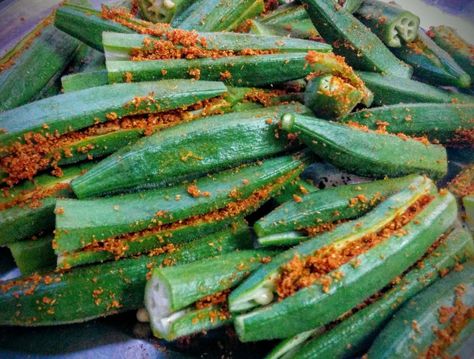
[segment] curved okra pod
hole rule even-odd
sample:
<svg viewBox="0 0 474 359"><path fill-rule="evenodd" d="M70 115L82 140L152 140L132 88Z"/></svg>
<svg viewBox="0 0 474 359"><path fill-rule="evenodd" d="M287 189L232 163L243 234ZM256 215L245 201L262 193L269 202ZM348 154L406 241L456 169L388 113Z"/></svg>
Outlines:
<svg viewBox="0 0 474 359"><path fill-rule="evenodd" d="M421 177L412 175L401 178L387 179L365 183L345 185L313 192L302 196L299 201L292 200L288 201L257 221L254 225L254 229L260 240L265 241L267 236L282 234L293 231L298 231L308 228L335 222L339 220L356 218L369 211L385 198L405 188L415 179Z"/></svg>
<svg viewBox="0 0 474 359"><path fill-rule="evenodd" d="M152 256L148 255L79 268L67 271L42 273L2 282L0 286L0 303L2 310L0 314L0 325L33 326L55 325L81 322L122 312L137 309L143 306L144 292L146 282L154 267L184 264L245 248L249 248L249 240L248 233L235 233L230 229L178 246L175 251L170 253Z"/></svg>
<svg viewBox="0 0 474 359"><path fill-rule="evenodd" d="M337 9L333 1L321 0L305 0L301 2L307 6L307 10L310 17L318 31L324 39L334 46L334 51L339 54L345 57L348 63L358 70L370 71L374 71L406 78L410 77L412 73L412 69L408 66L396 58L386 47L379 38L368 29L350 13L343 9Z"/></svg>
<svg viewBox="0 0 474 359"><path fill-rule="evenodd" d="M377 177L396 177L414 173L421 174L426 174L436 179L441 178L446 174L447 168L446 150L442 146L424 143L406 136L402 139L400 136L383 133L379 133L356 126L351 126L330 122L316 118L294 114L285 114L282 119L282 129L295 134L319 156L336 166L356 174Z"/></svg>
<svg viewBox="0 0 474 359"><path fill-rule="evenodd" d="M92 243L125 234L150 229L165 229L174 223L189 224L203 220L209 222L231 217L236 217L254 210L289 181L295 177L304 169L306 158L294 155L265 160L259 164L250 165L199 178L191 183L150 191L92 200L61 200L56 203L56 216L55 248L58 253L73 251Z"/></svg>
<svg viewBox="0 0 474 359"><path fill-rule="evenodd" d="M229 307L232 312L241 312L256 307L267 304L273 299L276 282L280 268L286 263L290 261L295 255L303 257L308 256L324 246L340 241L364 236L364 234L370 231L378 231L393 220L398 215L402 213L420 197L435 190L435 186L431 180L423 178L416 178L409 186L408 188L395 195L378 205L375 209L364 216L360 220L361 225L354 227L354 224L359 221L354 220L343 224L335 229L334 231L325 233L318 237L301 244L273 258L272 262L264 266L238 287L231 294L229 300Z"/></svg>
<svg viewBox="0 0 474 359"><path fill-rule="evenodd" d="M358 76L363 80L366 85L374 94L374 105L396 105L402 103L410 104L413 103L467 103L474 102L474 96L465 95L460 93L450 92L418 81L392 76L382 75L377 73L367 72L357 72Z"/></svg>
<svg viewBox="0 0 474 359"><path fill-rule="evenodd" d="M240 286L247 290L237 288L236 292L240 294L229 298L231 310L237 306L243 309L246 304L252 304L252 297L257 298L260 303L268 303L275 290L279 294L280 300L260 309L235 317L234 322L239 338L243 341L249 341L287 337L328 323L381 289L420 258L436 239L444 233L455 221L457 214L455 201L451 194L414 196L415 202L400 202L400 196L413 195L412 190L407 190L387 200L381 207L396 199L398 204L397 211L392 204L391 210L399 213L386 221L387 217L370 229L357 234L352 233L329 243L321 236L313 241L323 241L317 249L308 253L309 244L305 244L276 257L269 265L276 261L273 278L267 279L269 273L262 275L267 265L258 270ZM351 246L356 246L373 236L380 238L372 245L352 251ZM367 225L370 217L365 216L359 222L359 228L352 223L351 232ZM253 283L253 288L260 289L258 298L253 296L258 292L254 289L250 292L247 283ZM325 263L325 253L335 259ZM344 259L339 262L337 253L344 253ZM395 225L395 232L386 229ZM298 278L298 268L304 271ZM280 262L280 256L286 260ZM314 263L314 272L310 269ZM305 249L304 254L299 251ZM377 208L372 214L377 213Z"/></svg>
<svg viewBox="0 0 474 359"><path fill-rule="evenodd" d="M471 261L458 271L452 272L429 287L414 297L397 312L394 317L382 330L375 340L367 354L372 358L416 358L421 355L428 356L432 353L437 356L454 356L461 343L460 340L467 340L474 331L473 319L474 303L474 263Z"/></svg>
<svg viewBox="0 0 474 359"><path fill-rule="evenodd" d="M355 13L359 19L389 47L401 47L403 43L412 41L416 39L420 21L419 17L395 4L387 3L377 0L365 0Z"/></svg>
<svg viewBox="0 0 474 359"><path fill-rule="evenodd" d="M269 261L275 252L258 250L245 250L226 254L210 259L173 267L155 269L145 288L145 303L150 319L152 329L155 336L171 341L183 335L182 330L177 322L183 323L182 317L191 316L196 317L193 329L192 320L186 332L200 332L208 326L198 325L202 318L206 323L206 315L199 318L206 307L211 307L211 312L207 316L207 324L212 324L212 318L224 320L230 319L230 313L223 308L219 311L212 307L218 304L225 305L228 289L234 287L265 261Z"/></svg>
<svg viewBox="0 0 474 359"><path fill-rule="evenodd" d="M413 67L415 76L420 78L429 83L435 85L454 86L462 88L469 88L471 85L471 78L455 61L447 52L442 49L420 28L417 39L399 48L393 48L391 49L396 56Z"/></svg>
<svg viewBox="0 0 474 359"><path fill-rule="evenodd" d="M63 169L61 177L44 174L35 178L35 182L25 182L9 190L7 195L0 197L0 246L31 238L36 235L51 232L54 228L54 209L57 198L74 197L69 184L72 179L82 174L93 166L93 162L72 167L68 167Z"/></svg>
<svg viewBox="0 0 474 359"><path fill-rule="evenodd" d="M473 45L464 40L456 31L456 30L448 26L441 25L430 28L427 34L435 43L449 54L459 65L465 71L470 75L472 81L474 81L474 66L473 53L474 49Z"/></svg>
<svg viewBox="0 0 474 359"><path fill-rule="evenodd" d="M278 135L277 121L280 116L288 110L307 113L308 109L298 103L248 111L214 116L176 126L165 131L142 139L110 156L101 162L92 170L72 184L75 194L80 198L95 196L111 192L126 191L142 187L150 188L178 182L188 178L194 178L205 174L281 153L291 148L286 138Z"/></svg>
<svg viewBox="0 0 474 359"><path fill-rule="evenodd" d="M473 142L474 124L472 120L474 113L474 103L458 104L454 103L448 104L418 103L416 104L403 104L386 106L363 110L351 114L342 119L343 122L350 123L356 123L374 130L379 129L381 125L390 133L396 134L401 133L410 136L425 136L431 141L449 145L457 146L472 147Z"/></svg>
<svg viewBox="0 0 474 359"><path fill-rule="evenodd" d="M343 358L349 356L356 356L366 351L374 337L390 319L394 312L409 299L438 280L443 275L465 261L469 261L474 255L474 247L470 233L460 226L449 233L445 234L436 241L425 256L411 267L409 271L401 276L399 281L383 289L380 294L376 295L353 314L322 334L313 334L313 339L301 344L296 349L293 345L293 358L311 358L318 357Z"/></svg>

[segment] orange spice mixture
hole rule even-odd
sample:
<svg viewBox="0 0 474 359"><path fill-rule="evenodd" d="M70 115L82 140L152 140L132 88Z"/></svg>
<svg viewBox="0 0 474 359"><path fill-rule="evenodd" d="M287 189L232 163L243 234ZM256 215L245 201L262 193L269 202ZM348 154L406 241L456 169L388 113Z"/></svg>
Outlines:
<svg viewBox="0 0 474 359"><path fill-rule="evenodd" d="M276 97L280 96L287 95L287 92L283 90L277 90L265 91L261 89L253 89L247 93L244 98L244 102L249 102L262 104L265 108L266 107L273 105L273 101Z"/></svg>
<svg viewBox="0 0 474 359"><path fill-rule="evenodd" d="M23 136L23 142L15 142L8 149L8 154L0 159L0 169L9 174L1 181L10 187L24 180L32 180L35 175L42 171L52 168L51 174L59 177L63 174L58 164L62 158L73 157L73 148L78 155L87 154L96 147L91 143L80 146L80 142L86 140L90 137L102 135L121 130L141 130L145 136L153 134L157 130L173 126L184 121L193 119L187 111L204 109L203 115L207 115L209 110L213 115L212 106L215 101L220 101L220 97L209 100L205 100L184 108L153 114L130 116L119 119L115 113L107 114L108 122L99 123L82 130L61 135L57 132L41 134L29 132ZM133 104L138 108L141 100L137 99ZM89 160L93 160L92 156L88 156Z"/></svg>
<svg viewBox="0 0 474 359"><path fill-rule="evenodd" d="M192 323L195 324L202 320L209 319L213 324L217 320L226 320L230 318L230 313L228 309L227 302L228 297L230 293L230 289L228 289L205 297L196 302L194 306L198 310L205 309L210 307L217 306L216 310L211 310L208 314L208 318L202 315L198 315L192 318Z"/></svg>
<svg viewBox="0 0 474 359"><path fill-rule="evenodd" d="M69 183L58 183L51 187L43 188L39 186L31 190L27 190L23 191L12 199L11 201L0 203L0 211L17 206L22 207L28 206L30 208L37 208L42 205L41 200L47 197L51 197L59 192L64 190L68 190L70 187ZM8 191L4 191L5 198L8 196Z"/></svg>
<svg viewBox="0 0 474 359"><path fill-rule="evenodd" d="M474 320L474 306L469 306L463 303L462 299L466 291L465 286L461 284L455 288L455 296L454 305L451 307L440 307L438 311L439 316L438 320L440 324L444 324L448 323L447 326L442 329L438 328L433 328L436 338L430 346L424 356L426 359L442 358L446 358L448 357L445 352L446 349L455 342L459 334L470 321Z"/></svg>
<svg viewBox="0 0 474 359"><path fill-rule="evenodd" d="M462 197L474 194L474 165L471 165L462 171L453 179L451 181L448 185L449 190L458 197Z"/></svg>
<svg viewBox="0 0 474 359"><path fill-rule="evenodd" d="M282 267L277 283L276 290L279 298L283 299L294 294L299 290L319 282L323 287L323 291L327 292L332 282L332 278L328 274L348 262L382 242L394 234L404 234L403 227L411 221L433 198L431 195L425 195L408 208L404 213L398 216L391 222L377 232L369 233L361 238L347 243L346 245L338 247L328 246L322 248L316 251L313 255L303 258L296 256L288 263Z"/></svg>

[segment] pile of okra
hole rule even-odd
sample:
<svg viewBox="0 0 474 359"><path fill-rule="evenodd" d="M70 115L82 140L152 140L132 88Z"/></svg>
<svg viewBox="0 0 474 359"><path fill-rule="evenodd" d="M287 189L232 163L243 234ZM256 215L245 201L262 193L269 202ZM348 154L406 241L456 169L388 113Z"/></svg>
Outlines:
<svg viewBox="0 0 474 359"><path fill-rule="evenodd" d="M241 342L263 341L272 348L265 358L342 358L366 355L370 358L445 358L458 356L474 332L474 245L471 234L474 224L474 46L447 25L421 29L419 16L395 4L374 0L304 0L291 2L254 0L140 0L94 9L84 1L66 1L0 60L0 246L8 247L22 275L0 283L0 326L45 326L75 323L135 310L138 320L156 337L170 342L190 337L199 340L210 330L228 326Z"/></svg>

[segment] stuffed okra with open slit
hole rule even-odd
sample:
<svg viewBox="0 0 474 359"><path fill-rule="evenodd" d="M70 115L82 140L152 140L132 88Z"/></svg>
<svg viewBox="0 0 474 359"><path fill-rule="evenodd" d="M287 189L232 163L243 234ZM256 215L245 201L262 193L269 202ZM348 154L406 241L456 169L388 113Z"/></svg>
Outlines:
<svg viewBox="0 0 474 359"><path fill-rule="evenodd" d="M457 215L456 201L448 191L436 195L433 183L427 179L417 179L407 188L383 202L370 213L356 220L342 224L333 231L315 238L278 255L268 264L264 265L231 293L229 301L230 312L239 312L263 305L262 307L235 317L234 325L240 338L243 342L287 337L329 323L371 295L380 290L396 276L401 274L422 256L431 245L455 222ZM271 303L276 295L280 300Z"/></svg>
<svg viewBox="0 0 474 359"><path fill-rule="evenodd" d="M220 326L230 321L230 314L226 308L227 295L230 289L238 284L261 264L270 261L274 251L256 250L244 250L218 256L214 258L184 265L166 268L158 268L154 270L145 290L145 304L148 311L154 336L170 341L177 338Z"/></svg>
<svg viewBox="0 0 474 359"><path fill-rule="evenodd" d="M447 232L432 245L425 256L416 263L405 273L384 289L353 309L351 314L347 314L329 326L328 330L324 331L324 327L299 334L295 337L282 341L265 359L276 359L289 356L293 358L304 358L325 357L334 359L360 355L368 349L375 336L388 321L396 310L412 297L436 281L450 270L458 268L464 262L474 258L474 246L470 233L459 224L453 231Z"/></svg>
<svg viewBox="0 0 474 359"><path fill-rule="evenodd" d="M0 303L2 310L0 314L0 325L35 326L55 325L81 322L142 307L146 282L154 267L184 264L234 251L238 249L248 249L251 245L249 230L245 227L236 231L228 229L177 247L172 253L148 255L63 271L57 271L31 275L3 282L0 286Z"/></svg>
<svg viewBox="0 0 474 359"><path fill-rule="evenodd" d="M257 221L254 225L254 229L259 238L257 240L260 245L264 246L297 244L317 234L333 229L335 225L341 221L356 218L369 211L379 203L389 196L407 187L417 176L412 175L401 178L387 179L365 183L345 185L313 192L302 196L298 201L290 200Z"/></svg>
<svg viewBox="0 0 474 359"><path fill-rule="evenodd" d="M223 219L241 216L255 210L288 182L295 178L304 168L307 157L299 155L269 159L259 163L240 167L200 178L191 183L150 191L92 200L60 200L56 206L56 219L55 248L57 253L76 251L88 245L113 239L119 246L121 239L128 239L127 234L147 230L154 230L156 246L161 247L160 242L156 237L163 231L186 225L217 221Z"/></svg>
<svg viewBox="0 0 474 359"><path fill-rule="evenodd" d="M205 112L208 99L216 98L228 91L221 82L192 82L184 80L169 80L165 81L128 84L110 85L59 95L35 102L0 114L0 127L4 130L0 135L1 145L0 150L0 166L9 176L2 181L11 186L25 179L32 179L35 174L51 167L57 169L57 165L71 163L109 153L154 130L181 122L187 115L186 110L201 109Z"/></svg>
<svg viewBox="0 0 474 359"><path fill-rule="evenodd" d="M435 179L441 178L447 173L447 157L445 148L439 145L430 144L426 139L413 139L403 134L393 135L384 132L384 128L377 131L369 130L365 127L352 123L351 126L323 120L317 118L294 114L285 114L282 118L281 125L282 129L294 134L319 156L336 166L355 174L376 177L395 177L410 174L426 174Z"/></svg>
<svg viewBox="0 0 474 359"><path fill-rule="evenodd" d="M278 118L288 110L308 114L308 109L299 104L290 104L260 109L214 116L176 126L163 132L144 138L106 158L85 175L77 179L72 185L75 194L80 198L92 197L109 193L129 191L141 188L152 188L176 183L183 180L200 176L244 163L276 155L292 148L294 144L278 132Z"/></svg>

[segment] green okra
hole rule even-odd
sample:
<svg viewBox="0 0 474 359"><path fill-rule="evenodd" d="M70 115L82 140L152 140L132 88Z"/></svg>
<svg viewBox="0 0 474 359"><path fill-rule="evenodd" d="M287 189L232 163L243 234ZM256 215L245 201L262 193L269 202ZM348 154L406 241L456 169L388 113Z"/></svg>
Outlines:
<svg viewBox="0 0 474 359"><path fill-rule="evenodd" d="M458 64L465 71L470 75L472 81L474 81L474 72L473 45L469 43L460 36L454 28L447 26L441 25L439 26L431 27L427 34L431 37L436 44L451 55L451 56Z"/></svg>
<svg viewBox="0 0 474 359"><path fill-rule="evenodd" d="M420 18L411 12L406 10L395 4L385 2L377 0L364 0L356 12L359 19L389 47L401 47L403 43L412 41L416 39L419 28Z"/></svg>
<svg viewBox="0 0 474 359"><path fill-rule="evenodd" d="M305 0L301 2L307 6L307 10L310 17L321 36L328 42L334 45L334 51L338 54L344 56L350 65L359 70L380 72L386 74L407 78L411 76L412 72L411 68L396 58L385 46L379 38L368 29L350 13L343 9L337 9L332 1L322 0Z"/></svg>
<svg viewBox="0 0 474 359"><path fill-rule="evenodd" d="M412 297L437 281L443 273L459 264L470 260L474 255L474 247L471 236L468 231L459 226L449 233L445 239L441 238L441 242L435 246L434 250L423 258L401 277L399 282L384 290L382 296L345 319L328 331L316 336L303 345L300 345L293 355L294 358L312 358L317 357L344 358L361 354L369 348L371 342L389 320L399 307Z"/></svg>
<svg viewBox="0 0 474 359"><path fill-rule="evenodd" d="M358 76L363 80L366 85L374 94L374 100L373 105L394 105L402 103L410 104L415 103L465 103L474 102L474 96L451 92L418 81L392 76L388 76L370 72L357 72Z"/></svg>
<svg viewBox="0 0 474 359"><path fill-rule="evenodd" d="M265 23L260 22L257 20L249 20L251 23L250 30L249 32L259 35L276 36L284 36L294 38L306 39L311 40L316 40L320 39L319 34L310 19L306 19L292 24L282 25L269 25Z"/></svg>
<svg viewBox="0 0 474 359"><path fill-rule="evenodd" d="M469 88L471 85L471 78L455 61L447 52L442 49L420 28L417 39L399 48L390 48L397 57L413 67L414 75L424 81L434 85L454 86L462 88Z"/></svg>
<svg viewBox="0 0 474 359"><path fill-rule="evenodd" d="M181 11L180 12L176 12L171 20L170 24L172 27L179 28L181 24L195 9L199 8L200 4L205 0L195 0L187 7Z"/></svg>
<svg viewBox="0 0 474 359"><path fill-rule="evenodd" d="M180 22L179 27L186 30L209 31L230 31L235 29L245 20L259 15L264 9L264 5L262 0L253 1L249 0L234 0L224 3L219 0L204 0L199 2L197 6L193 7L192 11Z"/></svg>
<svg viewBox="0 0 474 359"><path fill-rule="evenodd" d="M314 192L318 190L319 188L309 181L305 179L296 179L287 185L285 189L278 195L274 197L274 201L279 205L280 205L290 200L294 200L295 196L303 197L306 194Z"/></svg>
<svg viewBox="0 0 474 359"><path fill-rule="evenodd" d="M87 89L71 93L62 94L41 100L0 114L0 128L4 129L0 137L3 147L11 144L28 132L34 132L43 134L56 132L62 134L85 128L101 122L106 122L113 112L115 118L120 118L127 115L161 112L192 104L198 101L217 96L227 91L223 83L202 81L196 82L169 80L170 81L131 83L103 86L98 89ZM132 102L137 98L143 99L137 103Z"/></svg>
<svg viewBox="0 0 474 359"><path fill-rule="evenodd" d="M273 50L279 53L303 52L311 50L322 52L331 52L331 45L300 39L296 39L280 36L266 36L241 33L214 33L200 32L198 37L205 40L205 46L201 45L203 49L233 51L241 51L246 49L259 50ZM107 61L128 61L133 50L142 49L153 48L153 44L147 46L145 40L150 38L150 36L139 34L126 34L110 32L103 32L103 43L105 55Z"/></svg>
<svg viewBox="0 0 474 359"><path fill-rule="evenodd" d="M234 234L232 230L225 230L204 238L179 246L174 252L155 256L144 256L77 268L67 271L60 272L56 271L2 282L0 289L0 302L2 309L0 316L0 325L33 326L55 325L81 322L130 310L141 308L143 304L147 273L151 273L152 268L164 265L176 265L188 263L241 249L248 248L248 235Z"/></svg>
<svg viewBox="0 0 474 359"><path fill-rule="evenodd" d="M401 274L421 257L436 240L440 236L453 225L457 217L457 210L455 198L449 194L436 195L430 203L407 224L403 227L404 231L390 236L377 245L356 257L360 265L355 266L350 262L344 264L337 268L337 273L344 273L340 279L334 281L324 290L320 284L314 284L299 290L294 294L270 305L245 314L241 314L234 318L234 325L241 341L250 341L279 338L283 338L327 324L335 320L348 310L383 288L395 277ZM353 241L354 233L345 239L340 239L326 249L331 250ZM257 278L259 270L253 273ZM328 275L335 274L331 270ZM365 222L359 222L363 227ZM231 308L233 302L230 297Z"/></svg>
<svg viewBox="0 0 474 359"><path fill-rule="evenodd" d="M474 194L474 164L470 163L460 170L460 172L452 179L450 181L447 186L448 190L453 193L456 197L460 199L463 197Z"/></svg>
<svg viewBox="0 0 474 359"><path fill-rule="evenodd" d="M415 173L428 175L435 179L443 177L447 171L446 149L440 145L426 144L410 138L403 139L395 135L377 133L373 131L364 131L360 129L311 117L294 114L284 114L281 123L283 130L296 133L301 140L319 156L336 166L356 174L374 177L396 177Z"/></svg>
<svg viewBox="0 0 474 359"><path fill-rule="evenodd" d="M396 313L393 318L381 331L368 351L368 355L372 358L416 358L427 353L430 349L441 355L447 355L452 347L456 348L459 344L459 338L467 339L474 332L473 317L467 312L473 310L474 304L474 264L472 261L465 264L463 269L458 272L454 271L449 274L415 296ZM446 330L449 336L448 340L436 334L441 330ZM467 338L461 334L465 330L469 331ZM444 314L449 308L453 311Z"/></svg>
<svg viewBox="0 0 474 359"><path fill-rule="evenodd" d="M302 345L312 337L318 335L324 328L319 329L315 329L299 333L293 336L283 340L274 347L270 353L265 356L265 359L270 359L291 358L299 349Z"/></svg>
<svg viewBox="0 0 474 359"><path fill-rule="evenodd" d="M31 274L35 272L48 270L50 269L54 269L56 262L56 256L52 247L53 236L48 235L37 239L12 243L11 242L8 246L11 252L15 262L20 271L23 276Z"/></svg>
<svg viewBox="0 0 474 359"><path fill-rule="evenodd" d="M375 232L382 228L389 223L398 215L402 213L420 197L435 190L435 186L431 180L417 177L407 188L378 205L375 209L364 216L359 221L353 220L343 224L335 229L334 231L325 233L318 237L292 248L273 258L272 261L261 268L232 292L229 298L229 307L232 312L241 312L256 307L270 303L274 297L273 292L276 280L280 267L292 259L295 255L302 256L307 256L312 254L320 248L335 242L344 240L347 238L352 239L360 237L369 232ZM361 222L360 226L354 228L355 222Z"/></svg>
<svg viewBox="0 0 474 359"><path fill-rule="evenodd" d="M169 23L173 19L175 15L180 13L188 7L193 4L194 1L190 0L139 0L138 3L142 16L147 20L154 23L162 22Z"/></svg>
<svg viewBox="0 0 474 359"><path fill-rule="evenodd" d="M6 111L25 104L39 96L41 91L50 83L52 85L71 61L75 52L79 45L79 41L49 25L45 25L47 20L45 20L39 25L13 49L0 60L0 111Z"/></svg>
<svg viewBox="0 0 474 359"><path fill-rule="evenodd" d="M217 174L199 178L194 182L156 190L91 200L59 200L56 205L56 223L55 240L57 253L74 251L96 241L102 241L123 234L139 231L186 220L195 221L208 215L210 221L221 218L235 217L257 208L288 181L296 177L305 165L305 156L286 156L266 160L261 163L221 172Z"/></svg>
<svg viewBox="0 0 474 359"><path fill-rule="evenodd" d="M474 124L472 120L474 113L474 104L453 104L414 103L416 104L402 104L379 107L364 110L352 113L341 120L347 122L352 121L368 127L371 129L377 129L381 123L385 126L387 131L391 133L402 133L409 136L427 136L430 141L437 141L444 144L450 144L455 146L464 145L471 148L472 142L472 133L474 130Z"/></svg>
<svg viewBox="0 0 474 359"><path fill-rule="evenodd" d="M57 255L57 268L64 268L76 267L82 265L119 259L166 249L170 244L173 246L189 242L212 234L223 230L231 226L233 229L247 227L247 223L241 218L225 218L225 219L206 222L205 219L196 223L177 225L176 228L153 230L138 232L123 238L112 238L103 242L98 245L92 244L78 251L61 253Z"/></svg>
<svg viewBox="0 0 474 359"><path fill-rule="evenodd" d="M61 79L62 88L64 93L90 88L92 87L103 86L108 84L108 75L106 69L93 71L81 72L63 76Z"/></svg>
<svg viewBox="0 0 474 359"><path fill-rule="evenodd" d="M34 182L25 182L10 189L7 196L0 197L0 246L13 243L27 239L42 233L46 233L53 230L55 221L54 209L57 198L72 197L73 193L69 186L70 181L74 178L82 174L93 166L93 162L72 167L67 167L63 169L63 174L60 178L46 174L36 177Z"/></svg>
<svg viewBox="0 0 474 359"><path fill-rule="evenodd" d="M66 73L68 74L94 71L105 68L105 58L103 53L83 43L77 49L73 59L69 65Z"/></svg>
<svg viewBox="0 0 474 359"><path fill-rule="evenodd" d="M145 303L150 319L152 330L155 336L169 340L173 340L180 336L174 329L175 321L186 315L194 312L192 304L208 296L223 292L235 286L261 265L261 261L271 257L275 252L258 250L244 250L219 256L214 258L174 267L155 269L145 289ZM199 331L203 329L200 325L195 331Z"/></svg>
<svg viewBox="0 0 474 359"><path fill-rule="evenodd" d="M407 187L412 181L421 176L412 175L400 178L387 179L365 183L344 185L317 191L301 196L301 201L290 200L255 222L254 229L258 237L263 237L295 231L341 220L357 218L370 210L385 198Z"/></svg>
<svg viewBox="0 0 474 359"><path fill-rule="evenodd" d="M276 136L278 118L286 111L306 112L309 110L298 104L290 104L245 112L231 113L219 116L214 116L182 124L142 139L110 156L98 164L93 170L73 183L73 189L78 198L85 198L111 192L125 191L143 187L150 188L178 182L187 178L192 178L241 164L281 153L290 148L289 142L283 137Z"/></svg>
<svg viewBox="0 0 474 359"><path fill-rule="evenodd" d="M363 99L363 94L356 88L339 77L330 75L326 75L317 77L311 80L306 87L304 101L305 105L312 109L314 114L319 117L327 119L336 119L344 116L350 113Z"/></svg>
<svg viewBox="0 0 474 359"><path fill-rule="evenodd" d="M470 230L474 233L474 194L472 194L463 197L462 201L466 214L466 222Z"/></svg>
<svg viewBox="0 0 474 359"><path fill-rule="evenodd" d="M295 23L301 21L308 20L309 18L308 14L304 6L295 3L291 3L286 5L280 6L276 9L267 13L262 15L259 19L263 24L270 25L283 25Z"/></svg>

